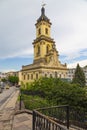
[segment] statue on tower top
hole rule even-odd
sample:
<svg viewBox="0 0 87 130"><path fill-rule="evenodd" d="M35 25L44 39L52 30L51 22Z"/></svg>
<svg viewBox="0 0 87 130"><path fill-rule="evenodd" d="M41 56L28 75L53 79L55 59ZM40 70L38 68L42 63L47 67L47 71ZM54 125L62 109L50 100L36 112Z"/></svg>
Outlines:
<svg viewBox="0 0 87 130"><path fill-rule="evenodd" d="M45 5L44 0L42 2L42 7L46 6L46 3Z"/></svg>

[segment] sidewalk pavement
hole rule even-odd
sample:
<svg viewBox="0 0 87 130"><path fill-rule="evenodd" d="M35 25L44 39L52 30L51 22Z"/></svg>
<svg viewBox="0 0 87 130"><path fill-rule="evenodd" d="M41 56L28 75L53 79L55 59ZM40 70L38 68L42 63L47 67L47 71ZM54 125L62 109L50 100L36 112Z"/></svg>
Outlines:
<svg viewBox="0 0 87 130"><path fill-rule="evenodd" d="M24 110L19 111L19 110L16 109L16 106L19 93L19 90L16 90L10 97L7 101L2 107L0 110L0 130L32 130L32 114L31 112L27 112Z"/></svg>
<svg viewBox="0 0 87 130"><path fill-rule="evenodd" d="M13 129L11 130L32 130L32 115L27 113L20 113L22 114L18 114L14 116L13 127Z"/></svg>

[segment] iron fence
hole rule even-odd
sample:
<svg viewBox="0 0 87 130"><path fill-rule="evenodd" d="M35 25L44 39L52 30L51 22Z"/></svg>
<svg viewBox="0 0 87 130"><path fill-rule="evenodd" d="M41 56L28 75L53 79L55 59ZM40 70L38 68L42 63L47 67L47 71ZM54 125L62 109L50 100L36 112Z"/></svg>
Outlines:
<svg viewBox="0 0 87 130"><path fill-rule="evenodd" d="M82 130L87 130L87 109L86 111L82 110L78 110L68 106L69 105L65 105L61 106L57 106L45 108L38 109L33 111L33 117L35 122L33 122L33 126L36 128L32 130L51 130L51 129L54 130L54 129L56 130L61 130L59 129L63 130L66 129L64 128L66 127L62 128L61 129L62 125L66 126L67 130L70 127L74 127L74 128L76 127L84 129ZM21 109L22 104L22 100L23 94L29 95L29 93L27 92L21 92L20 90L20 99L19 108ZM38 128L39 126L38 124L44 124L47 129L45 128L41 129L40 127L40 129ZM48 121L48 126L47 124ZM41 126L44 127L43 125ZM53 129L51 128L55 128ZM31 92L30 93L31 95ZM50 126L50 129L49 128Z"/></svg>
<svg viewBox="0 0 87 130"><path fill-rule="evenodd" d="M70 115L69 120L70 126L82 128L83 130L87 130L87 112L86 111L76 110L72 109L74 108L70 108L69 115Z"/></svg>
<svg viewBox="0 0 87 130"><path fill-rule="evenodd" d="M33 113L33 130L68 130L69 126L69 106L54 106L56 107L51 107L40 109L34 110Z"/></svg>

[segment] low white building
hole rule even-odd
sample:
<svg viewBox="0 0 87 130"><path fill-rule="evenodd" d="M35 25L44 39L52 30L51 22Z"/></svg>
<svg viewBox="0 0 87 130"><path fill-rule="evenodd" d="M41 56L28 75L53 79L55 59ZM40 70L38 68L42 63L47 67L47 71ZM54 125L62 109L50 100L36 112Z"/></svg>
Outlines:
<svg viewBox="0 0 87 130"><path fill-rule="evenodd" d="M67 72L67 80L68 78L71 82L72 80L75 72L75 68L69 68Z"/></svg>
<svg viewBox="0 0 87 130"><path fill-rule="evenodd" d="M6 73L4 73L0 72L0 78L5 78L6 77Z"/></svg>

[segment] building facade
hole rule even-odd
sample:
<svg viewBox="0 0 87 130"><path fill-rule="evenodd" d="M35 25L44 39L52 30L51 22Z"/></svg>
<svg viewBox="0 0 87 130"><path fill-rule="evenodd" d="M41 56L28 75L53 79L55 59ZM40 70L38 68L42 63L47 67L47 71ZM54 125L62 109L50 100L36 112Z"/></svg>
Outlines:
<svg viewBox="0 0 87 130"><path fill-rule="evenodd" d="M11 76L15 76L19 77L19 71L10 71L6 73L7 77Z"/></svg>
<svg viewBox="0 0 87 130"><path fill-rule="evenodd" d="M51 23L49 18L45 15L45 9L43 6L41 9L41 15L37 20L36 25L35 23L36 29L36 38L33 42L32 45L33 43L34 53L34 57L33 64L28 65L24 66L22 66L21 75L22 73L22 80L24 83L31 82L40 78L41 77L55 77L66 78L67 72L67 65L65 64L61 64L61 62L59 60L59 54L56 48L55 42L53 38L51 38L51 27L52 23Z"/></svg>
<svg viewBox="0 0 87 130"><path fill-rule="evenodd" d="M69 68L67 72L67 79L69 79L69 81L72 81L74 76L75 70L75 68Z"/></svg>
<svg viewBox="0 0 87 130"><path fill-rule="evenodd" d="M2 78L6 78L6 73L0 72L0 82Z"/></svg>

